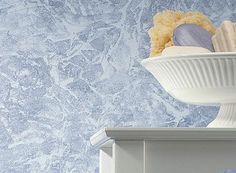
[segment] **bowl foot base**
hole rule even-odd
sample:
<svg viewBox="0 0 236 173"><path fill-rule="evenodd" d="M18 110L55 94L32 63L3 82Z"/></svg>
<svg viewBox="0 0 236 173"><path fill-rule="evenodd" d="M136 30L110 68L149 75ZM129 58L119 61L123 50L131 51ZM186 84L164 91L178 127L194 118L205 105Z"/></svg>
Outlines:
<svg viewBox="0 0 236 173"><path fill-rule="evenodd" d="M222 104L220 108L219 112L215 120L214 120L206 127L213 128L236 128L236 103L231 103L227 104Z"/></svg>

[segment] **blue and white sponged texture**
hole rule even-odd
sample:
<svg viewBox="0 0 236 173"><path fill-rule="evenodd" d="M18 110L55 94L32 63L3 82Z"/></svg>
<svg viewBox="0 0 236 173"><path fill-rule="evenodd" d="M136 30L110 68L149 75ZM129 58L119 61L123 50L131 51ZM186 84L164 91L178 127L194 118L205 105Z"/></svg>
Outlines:
<svg viewBox="0 0 236 173"><path fill-rule="evenodd" d="M236 169L228 169L230 170L227 170L223 173L236 173Z"/></svg>
<svg viewBox="0 0 236 173"><path fill-rule="evenodd" d="M121 126L138 127L205 127L216 115L218 108L214 106L204 107L182 103L177 101L168 95L159 84L140 64L141 60L148 57L149 51L149 39L147 33L152 24L152 17L156 12L167 9L188 10L197 10L209 15L217 26L223 19L236 19L236 0L210 0L206 1L194 0L78 0L0 0L0 173L98 173L98 150L91 147L89 140L90 136L103 127L117 127Z"/></svg>

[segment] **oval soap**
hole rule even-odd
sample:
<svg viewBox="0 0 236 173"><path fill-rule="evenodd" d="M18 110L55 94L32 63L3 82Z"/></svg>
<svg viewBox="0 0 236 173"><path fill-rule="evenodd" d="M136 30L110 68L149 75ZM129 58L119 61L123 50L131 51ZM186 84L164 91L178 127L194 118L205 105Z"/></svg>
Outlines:
<svg viewBox="0 0 236 173"><path fill-rule="evenodd" d="M173 36L173 42L175 46L193 46L202 47L214 52L214 50L211 38L212 38L212 34L203 28L197 25L193 24L181 24L183 25L179 25L174 31Z"/></svg>

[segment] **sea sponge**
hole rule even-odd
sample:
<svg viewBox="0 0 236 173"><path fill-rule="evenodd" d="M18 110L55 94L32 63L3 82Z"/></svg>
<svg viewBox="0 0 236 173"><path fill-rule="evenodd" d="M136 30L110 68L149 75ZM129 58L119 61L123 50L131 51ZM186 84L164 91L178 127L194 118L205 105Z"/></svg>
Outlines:
<svg viewBox="0 0 236 173"><path fill-rule="evenodd" d="M151 48L150 57L160 55L164 48L168 47L173 46L173 40L172 36L175 29L179 25L188 23L195 24L202 27L213 34L214 34L216 29L215 28L210 20L203 14L199 12L186 12L186 13L179 11L173 11L167 10L160 13L157 13L153 18L153 22L154 26L148 31L150 37L151 43Z"/></svg>

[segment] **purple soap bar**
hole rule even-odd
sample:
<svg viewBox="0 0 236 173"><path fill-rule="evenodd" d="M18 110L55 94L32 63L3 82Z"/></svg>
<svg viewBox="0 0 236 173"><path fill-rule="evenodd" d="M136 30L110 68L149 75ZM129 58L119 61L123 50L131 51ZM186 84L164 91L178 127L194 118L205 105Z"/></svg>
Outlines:
<svg viewBox="0 0 236 173"><path fill-rule="evenodd" d="M212 34L203 28L197 25L193 24L181 24L183 25L179 25L174 31L173 36L173 41L175 46L193 46L202 47L214 52L214 50L211 38L212 38Z"/></svg>

